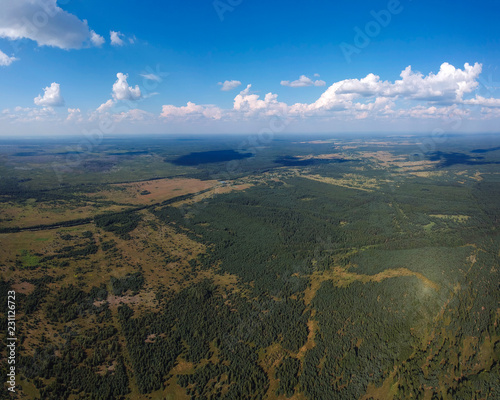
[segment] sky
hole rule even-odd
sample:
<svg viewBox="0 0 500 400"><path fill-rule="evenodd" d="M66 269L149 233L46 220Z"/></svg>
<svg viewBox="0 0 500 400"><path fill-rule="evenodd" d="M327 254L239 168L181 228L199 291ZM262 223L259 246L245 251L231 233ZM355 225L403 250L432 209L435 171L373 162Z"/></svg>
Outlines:
<svg viewBox="0 0 500 400"><path fill-rule="evenodd" d="M478 1L434 2L425 0L349 1L311 0L307 2L248 0L151 0L119 2L114 0L0 0L0 135L76 135L99 131L103 134L196 133L252 133L263 131L299 133L374 132L423 133L439 130L449 132L497 132L500 120L500 5L497 0Z"/></svg>

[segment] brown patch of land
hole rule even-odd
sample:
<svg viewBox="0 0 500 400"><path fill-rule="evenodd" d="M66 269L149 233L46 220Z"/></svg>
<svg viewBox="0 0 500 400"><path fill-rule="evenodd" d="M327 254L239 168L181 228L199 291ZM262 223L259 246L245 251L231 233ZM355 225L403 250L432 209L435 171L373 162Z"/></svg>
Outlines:
<svg viewBox="0 0 500 400"><path fill-rule="evenodd" d="M405 160L400 157L402 156L396 156L391 153L387 151L377 151L373 152L363 151L365 152L360 152L361 155L366 158L371 158L376 160L384 164L387 164L391 162L398 161L403 161Z"/></svg>
<svg viewBox="0 0 500 400"><path fill-rule="evenodd" d="M372 191L379 188L379 184L377 180L372 178L368 178L362 175L356 174L345 174L340 178L336 178L324 177L319 175L305 174L299 174L299 176L304 178L313 180L337 186L353 189L365 191Z"/></svg>
<svg viewBox="0 0 500 400"><path fill-rule="evenodd" d="M474 176L470 177L473 179L477 181L482 181L483 179L483 177L482 177L480 172L478 171L477 171Z"/></svg>
<svg viewBox="0 0 500 400"><path fill-rule="evenodd" d="M306 141L298 142L301 144L327 144L332 143L336 140L334 139L328 139L326 140L318 140Z"/></svg>
<svg viewBox="0 0 500 400"><path fill-rule="evenodd" d="M308 335L306 343L303 345L297 354L297 358L302 359L303 359L307 351L315 347L316 346L315 339L316 330L318 329L318 325L316 320L314 319L309 319L307 324L308 328ZM311 314L311 318L313 318L315 313L314 309Z"/></svg>
<svg viewBox="0 0 500 400"><path fill-rule="evenodd" d="M431 161L427 160L415 161L407 161L401 160L403 161L398 161L391 164L399 168L407 171L412 170L431 168L434 168L436 164L437 164L441 161Z"/></svg>
<svg viewBox="0 0 500 400"><path fill-rule="evenodd" d="M302 160L316 159L323 160L342 159L351 158L341 153L328 153L330 154L325 154L313 155L313 154L302 156L298 156L295 158Z"/></svg>
<svg viewBox="0 0 500 400"><path fill-rule="evenodd" d="M128 304L128 305L141 303L144 302L152 306L155 301L154 297L154 293L150 292L140 293L136 295L132 296L133 295L127 295L117 296L110 294L106 300L111 307L118 306L121 304Z"/></svg>
<svg viewBox="0 0 500 400"><path fill-rule="evenodd" d="M16 293L20 293L28 295L28 294L32 293L36 286L31 283L23 281L23 282L16 283L12 285L12 289L16 291Z"/></svg>
<svg viewBox="0 0 500 400"><path fill-rule="evenodd" d="M116 212L121 211L127 208L126 206L111 204L99 204L99 202L82 201L78 206L67 201L49 202L37 202L33 199L22 203L8 203L0 204L1 227L18 227L22 228L39 225L48 225L83 218L89 218L94 216L98 213L109 212Z"/></svg>
<svg viewBox="0 0 500 400"><path fill-rule="evenodd" d="M422 160L420 161L410 161L406 159L406 157L399 155L395 155L388 151L381 151L371 151L373 152L363 151L359 153L362 157L373 159L384 168L396 167L403 172L411 172L413 175L426 177L433 176L433 174L441 175L443 172L427 171L421 171L427 169L434 168L439 161Z"/></svg>
<svg viewBox="0 0 500 400"><path fill-rule="evenodd" d="M374 383L369 383L367 389L366 394L359 399L362 400L372 400L370 399L379 400L392 400L397 392L398 386L398 381L394 382L396 376L397 370L397 366L394 369L384 381L381 387L376 387Z"/></svg>
<svg viewBox="0 0 500 400"><path fill-rule="evenodd" d="M195 364L191 362L186 361L180 357L178 357L177 362L175 366L170 372L171 374L180 375L186 375L194 373L195 369Z"/></svg>
<svg viewBox="0 0 500 400"><path fill-rule="evenodd" d="M186 178L173 178L171 179L161 179L122 184L115 184L109 185L109 189L92 194L90 195L119 203L135 205L157 203L179 196L187 194L194 193L217 186L219 182L215 180L208 180L204 181L196 179Z"/></svg>
<svg viewBox="0 0 500 400"><path fill-rule="evenodd" d="M410 171L409 174L420 177L423 177L428 178L442 176L446 174L446 172L444 171Z"/></svg>
<svg viewBox="0 0 500 400"><path fill-rule="evenodd" d="M277 398L276 391L279 386L279 380L275 376L276 368L287 353L279 344L275 343L264 349L260 352L259 357L259 363L266 373L269 379L269 387L267 392L264 398L269 400Z"/></svg>
<svg viewBox="0 0 500 400"><path fill-rule="evenodd" d="M161 400L165 399L180 400L189 400L193 398L187 394L185 389L177 383L177 378L174 374L166 383L166 387L165 390L158 393L156 397L152 394L143 398L148 399Z"/></svg>
<svg viewBox="0 0 500 400"><path fill-rule="evenodd" d="M189 199L180 201L172 204L172 205L177 207L194 204L208 198L212 198L218 195L232 192L233 191L241 191L249 188L253 186L252 184L248 183L240 183L238 184L230 184L220 185L207 192L197 195Z"/></svg>
<svg viewBox="0 0 500 400"><path fill-rule="evenodd" d="M412 271L406 268L388 269L377 274L371 275L359 274L347 271L345 268L335 267L332 269L327 271L315 272L310 276L310 286L305 290L304 301L308 306L323 282L327 281L331 281L337 286L349 286L352 282L359 281L364 283L371 282L381 282L382 280L392 278L404 276L414 276L421 280L424 285L435 290L439 290L439 286L435 283L420 273Z"/></svg>

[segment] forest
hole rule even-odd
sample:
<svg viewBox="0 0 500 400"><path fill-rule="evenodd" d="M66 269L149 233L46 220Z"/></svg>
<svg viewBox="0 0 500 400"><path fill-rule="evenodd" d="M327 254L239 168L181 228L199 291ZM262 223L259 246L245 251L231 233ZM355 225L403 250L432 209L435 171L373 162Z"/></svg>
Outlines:
<svg viewBox="0 0 500 400"><path fill-rule="evenodd" d="M87 171L75 177L78 183L43 189L21 176L0 182L0 295L15 289L18 332L17 387L23 398L44 399L374 399L494 399L500 397L500 237L498 233L500 183L495 165L495 150L481 153L483 164L466 164L478 146L474 141L459 143L445 154L465 154L451 162L440 162L445 153L433 154L419 166L401 161L410 150L396 139L367 142L338 139L336 143L301 144L296 138L286 138L255 154L230 150L218 140L174 143L168 148L153 141L122 148L105 147L100 154L125 167L132 161L142 174L136 181L110 175L108 182L84 183L95 172ZM147 161L152 152L162 157L166 169L152 174L136 166ZM227 162L239 162L237 172L228 173ZM191 190L180 193L174 178ZM194 162L206 143L206 157ZM5 386L1 388L0 398L10 398ZM333 150L339 155L330 163L327 157ZM65 219L55 217L72 206ZM6 374L8 364L1 362L2 373ZM13 156L29 161L30 155ZM390 164L387 154L399 161ZM6 303L0 310L6 316Z"/></svg>

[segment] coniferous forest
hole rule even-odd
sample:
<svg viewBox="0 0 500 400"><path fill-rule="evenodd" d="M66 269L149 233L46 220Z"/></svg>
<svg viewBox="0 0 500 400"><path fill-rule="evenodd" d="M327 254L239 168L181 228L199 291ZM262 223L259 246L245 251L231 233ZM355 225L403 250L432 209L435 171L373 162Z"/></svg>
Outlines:
<svg viewBox="0 0 500 400"><path fill-rule="evenodd" d="M152 138L123 142L117 155L116 143L103 142L97 153L87 155L89 165L95 159L116 163L112 173L83 168L67 173L60 182L52 180L50 166L60 158L40 153L56 154L59 144L36 143L28 156L19 151L19 142L10 146L9 163L1 164L0 199L0 290L2 321L7 321L7 295L16 291L16 361L18 394L25 399L363 399L500 399L500 236L497 228L500 217L500 153L491 137L452 137L438 150L416 161L409 156L424 138L380 138L375 136L359 141L345 136L314 141L310 138L284 137L254 151L237 152L238 143L222 136L190 142L172 139L166 144ZM38 179L32 179L18 165L41 165ZM9 366L5 349L1 366L4 377ZM12 398L4 384L0 398ZM162 163L151 165L152 157Z"/></svg>

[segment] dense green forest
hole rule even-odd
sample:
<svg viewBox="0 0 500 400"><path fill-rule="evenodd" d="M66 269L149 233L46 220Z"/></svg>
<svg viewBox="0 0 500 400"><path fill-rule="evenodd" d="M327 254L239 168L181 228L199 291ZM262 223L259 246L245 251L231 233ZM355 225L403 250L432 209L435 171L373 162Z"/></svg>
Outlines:
<svg viewBox="0 0 500 400"><path fill-rule="evenodd" d="M217 162L217 154L229 155L217 140L208 147L207 162L175 165L178 154L198 154L200 144L183 142L168 149L149 141L146 147L104 148L102 157L147 164L150 154L160 155L169 179L143 172L140 181L112 178L109 182L87 183L85 173L74 184L43 189L20 176L0 182L0 239L4 244L0 257L0 294L6 298L8 290L16 290L17 358L17 389L25 398L42 399L388 399L494 399L500 397L500 236L498 232L500 182L494 164L470 165L450 163L445 153L430 155L424 171L413 166L390 165L372 155L387 151L400 161L410 150L407 145L348 142L348 151L330 144L301 144L292 138L272 145L253 156L235 156L238 171L229 173L226 158ZM331 161L313 158L336 150L342 157ZM188 194L179 193L173 178L193 187ZM472 144L461 143L449 153L469 152ZM52 216L72 204L65 221ZM0 398L10 398L4 386ZM484 161L496 159L492 151Z"/></svg>

